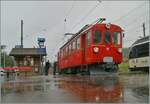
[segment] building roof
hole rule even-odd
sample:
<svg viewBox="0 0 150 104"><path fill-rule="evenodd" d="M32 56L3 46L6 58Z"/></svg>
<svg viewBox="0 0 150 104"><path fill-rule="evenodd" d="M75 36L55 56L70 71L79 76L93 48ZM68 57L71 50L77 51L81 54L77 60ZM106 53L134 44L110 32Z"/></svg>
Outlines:
<svg viewBox="0 0 150 104"><path fill-rule="evenodd" d="M39 55L46 56L46 48L13 48L10 53L10 56L19 56L30 55L34 55L32 56L36 55L35 56Z"/></svg>

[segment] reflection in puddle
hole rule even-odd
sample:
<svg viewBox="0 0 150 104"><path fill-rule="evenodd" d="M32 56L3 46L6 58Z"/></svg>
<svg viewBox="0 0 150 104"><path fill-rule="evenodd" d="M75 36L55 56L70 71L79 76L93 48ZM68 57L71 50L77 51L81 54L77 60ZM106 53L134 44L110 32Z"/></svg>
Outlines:
<svg viewBox="0 0 150 104"><path fill-rule="evenodd" d="M149 95L149 90L148 86L145 86L141 87L137 87L132 89L133 95L134 96L139 99L144 99L142 100L148 101L149 97L148 99Z"/></svg>
<svg viewBox="0 0 150 104"><path fill-rule="evenodd" d="M61 84L61 88L65 89L77 96L84 102L120 102L120 98L122 101L122 96L123 88L119 82L118 77L88 77L85 82L81 80L83 79L79 77L77 82L77 78L75 82L74 80L70 81L63 80Z"/></svg>

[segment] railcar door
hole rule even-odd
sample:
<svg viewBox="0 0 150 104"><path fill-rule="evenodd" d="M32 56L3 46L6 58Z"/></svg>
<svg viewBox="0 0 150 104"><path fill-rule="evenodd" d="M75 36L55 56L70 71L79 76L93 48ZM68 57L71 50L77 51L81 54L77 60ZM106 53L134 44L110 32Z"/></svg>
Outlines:
<svg viewBox="0 0 150 104"><path fill-rule="evenodd" d="M82 46L82 64L85 64L85 56L86 58L85 54L86 44L86 34L83 34L81 38Z"/></svg>
<svg viewBox="0 0 150 104"><path fill-rule="evenodd" d="M105 32L104 30L104 43L106 47L105 50L104 54L105 53L104 57L105 56L111 56L111 50L112 52L110 45L111 47L111 37L112 39L111 35L111 31L110 30L106 30Z"/></svg>
<svg viewBox="0 0 150 104"><path fill-rule="evenodd" d="M90 30L86 33L85 44L85 61L87 65L89 61L88 59L90 58L91 53L90 49L91 41L91 30Z"/></svg>

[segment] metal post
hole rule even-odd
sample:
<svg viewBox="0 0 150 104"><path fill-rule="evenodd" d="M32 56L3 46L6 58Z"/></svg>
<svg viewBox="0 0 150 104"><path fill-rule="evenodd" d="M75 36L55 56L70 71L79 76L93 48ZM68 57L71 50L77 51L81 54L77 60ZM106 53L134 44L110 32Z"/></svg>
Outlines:
<svg viewBox="0 0 150 104"><path fill-rule="evenodd" d="M143 34L145 38L145 23L143 23Z"/></svg>
<svg viewBox="0 0 150 104"><path fill-rule="evenodd" d="M41 69L42 71L41 66L41 53L40 56L40 68L39 73L41 74L42 73Z"/></svg>
<svg viewBox="0 0 150 104"><path fill-rule="evenodd" d="M1 50L2 52L1 45L1 32L0 35L0 68L1 66Z"/></svg>
<svg viewBox="0 0 150 104"><path fill-rule="evenodd" d="M4 63L3 67L5 67L5 50L4 53Z"/></svg>
<svg viewBox="0 0 150 104"><path fill-rule="evenodd" d="M21 46L23 49L23 20L21 20Z"/></svg>

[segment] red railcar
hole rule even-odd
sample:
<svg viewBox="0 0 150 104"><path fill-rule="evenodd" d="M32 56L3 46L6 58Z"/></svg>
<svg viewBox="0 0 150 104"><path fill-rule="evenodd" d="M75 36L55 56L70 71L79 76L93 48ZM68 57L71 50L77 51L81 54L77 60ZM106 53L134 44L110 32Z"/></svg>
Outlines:
<svg viewBox="0 0 150 104"><path fill-rule="evenodd" d="M123 31L120 26L118 26L114 24L98 23L94 23L96 24L87 25L81 29L78 33L74 34L70 40L65 44L61 47L58 53L58 67L60 72L70 72L74 73L81 72L86 72L91 73L95 72L95 70L111 72L113 71L117 72L118 68L118 63L119 65L122 61L122 33Z"/></svg>

